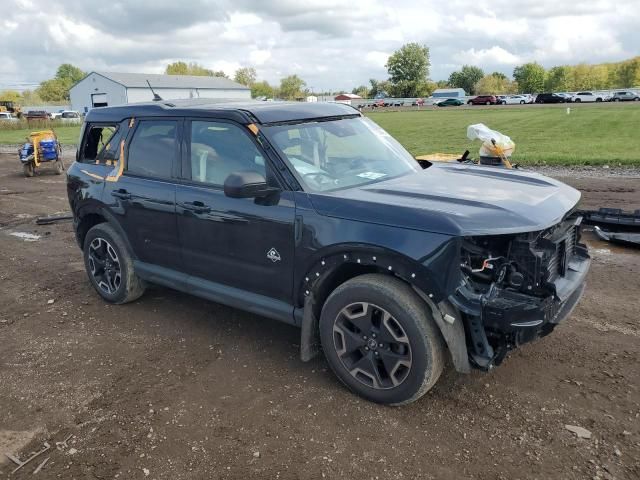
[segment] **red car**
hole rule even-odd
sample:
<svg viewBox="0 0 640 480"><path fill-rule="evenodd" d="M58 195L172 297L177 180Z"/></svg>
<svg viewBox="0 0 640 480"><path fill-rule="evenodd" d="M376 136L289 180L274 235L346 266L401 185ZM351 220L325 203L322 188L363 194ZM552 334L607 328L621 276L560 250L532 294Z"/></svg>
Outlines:
<svg viewBox="0 0 640 480"><path fill-rule="evenodd" d="M467 104L472 105L496 105L498 104L498 100L496 96L492 95L481 95L469 100L468 100Z"/></svg>

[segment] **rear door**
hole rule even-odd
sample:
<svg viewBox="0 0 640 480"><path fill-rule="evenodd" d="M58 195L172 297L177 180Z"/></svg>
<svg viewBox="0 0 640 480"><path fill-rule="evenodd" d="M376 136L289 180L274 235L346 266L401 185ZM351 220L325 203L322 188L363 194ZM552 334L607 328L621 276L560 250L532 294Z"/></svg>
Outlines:
<svg viewBox="0 0 640 480"><path fill-rule="evenodd" d="M255 171L264 175L270 185L281 189L282 184L255 138L245 126L220 120L194 120L185 123L185 142L182 166L183 182L177 187L176 200L179 235L186 271L196 277L291 303L294 257L294 229L295 207L292 192L283 190L266 199L239 199L226 197L222 187L228 175L235 171Z"/></svg>
<svg viewBox="0 0 640 480"><path fill-rule="evenodd" d="M107 179L103 199L123 229L135 254L140 261L174 269L182 270L182 263L177 232L175 205L176 184L175 173L178 165L180 137L183 122L174 118L143 118L134 120L134 131L129 134L127 141L122 147L125 159L122 171Z"/></svg>

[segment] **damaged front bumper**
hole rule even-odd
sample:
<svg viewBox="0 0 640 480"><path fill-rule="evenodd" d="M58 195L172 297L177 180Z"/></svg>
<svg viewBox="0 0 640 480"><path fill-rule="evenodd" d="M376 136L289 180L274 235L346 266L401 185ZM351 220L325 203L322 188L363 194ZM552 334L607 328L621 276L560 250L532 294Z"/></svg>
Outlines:
<svg viewBox="0 0 640 480"><path fill-rule="evenodd" d="M538 296L492 284L488 291L480 294L475 292L466 284L459 287L448 299L462 314L465 325L469 358L473 366L486 370L501 363L508 351L548 334L562 321L570 315L584 292L586 277L590 266L591 260L584 245L577 244L571 257L563 267L563 272L547 285L550 294Z"/></svg>

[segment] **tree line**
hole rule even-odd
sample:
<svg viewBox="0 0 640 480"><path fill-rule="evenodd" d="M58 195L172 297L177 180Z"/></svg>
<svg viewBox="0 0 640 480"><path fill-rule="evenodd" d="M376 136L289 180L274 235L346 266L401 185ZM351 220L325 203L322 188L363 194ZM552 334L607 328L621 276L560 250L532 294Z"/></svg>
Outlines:
<svg viewBox="0 0 640 480"><path fill-rule="evenodd" d="M514 68L512 79L499 72L495 72L487 75L479 67L464 65L460 71L453 72L443 87L464 88L466 92L472 95L479 94L537 93L546 92L555 92L589 90L604 90L635 87L640 86L640 56L620 62L599 64L586 64L555 66L547 70L541 65L535 62L527 63Z"/></svg>
<svg viewBox="0 0 640 480"><path fill-rule="evenodd" d="M452 72L448 79L435 82L429 79L430 59L428 46L409 42L389 56L386 66L389 76L386 80L370 79L369 84L356 87L351 92L365 98L384 96L404 98L427 97L437 88L463 88L469 95L488 94L531 93L626 88L640 86L640 56L620 62L610 63L555 66L547 70L535 61L515 67L511 79L499 71L487 74L477 66L464 65L459 71ZM58 68L54 77L44 81L34 90L17 91L8 89L0 93L0 100L7 100L27 105L36 105L46 103L64 103L69 101L69 89L87 74L79 68L70 64L62 64ZM290 75L281 79L278 84L272 85L265 80L258 80L255 67L241 67L234 73L233 80L250 88L253 98L279 98L289 100L298 99L310 94L305 81L297 75ZM224 71L208 69L198 63L178 61L166 66L165 73L175 75L195 75L230 78ZM322 92L326 94L345 93L341 92Z"/></svg>

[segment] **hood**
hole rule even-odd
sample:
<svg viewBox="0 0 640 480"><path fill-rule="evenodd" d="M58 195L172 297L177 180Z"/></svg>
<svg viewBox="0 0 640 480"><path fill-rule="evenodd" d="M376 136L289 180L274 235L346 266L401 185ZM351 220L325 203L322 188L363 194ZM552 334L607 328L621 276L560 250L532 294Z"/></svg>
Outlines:
<svg viewBox="0 0 640 480"><path fill-rule="evenodd" d="M385 181L335 192L310 194L310 200L319 214L329 216L452 235L472 235L517 233L543 230L559 222L569 211L575 207L581 196L579 191L561 182L533 172L469 165L435 163L429 168L416 173Z"/></svg>

